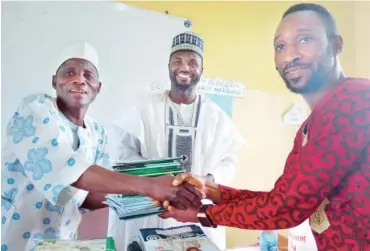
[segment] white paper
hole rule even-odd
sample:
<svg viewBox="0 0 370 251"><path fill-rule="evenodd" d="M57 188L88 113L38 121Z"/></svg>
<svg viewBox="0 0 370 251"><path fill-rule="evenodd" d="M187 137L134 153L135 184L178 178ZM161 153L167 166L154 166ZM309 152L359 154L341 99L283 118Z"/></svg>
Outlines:
<svg viewBox="0 0 370 251"><path fill-rule="evenodd" d="M231 80L227 80L219 78L220 77L214 78L209 78L205 77L200 80L199 84L198 89L199 92L211 94L222 95L237 97L244 97L245 93L245 85L244 83Z"/></svg>
<svg viewBox="0 0 370 251"><path fill-rule="evenodd" d="M308 117L307 106L306 104L300 101L300 102L295 103L291 109L283 116L283 125L294 126L300 126L307 118Z"/></svg>

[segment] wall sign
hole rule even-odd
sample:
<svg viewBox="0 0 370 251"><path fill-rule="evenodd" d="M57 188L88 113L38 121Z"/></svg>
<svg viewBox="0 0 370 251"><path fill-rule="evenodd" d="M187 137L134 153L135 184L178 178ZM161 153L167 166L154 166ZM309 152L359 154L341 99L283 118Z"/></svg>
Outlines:
<svg viewBox="0 0 370 251"><path fill-rule="evenodd" d="M200 80L199 85L199 92L218 95L223 95L237 97L244 97L245 91L245 83L230 80L226 80L216 77L218 78L207 78L205 77Z"/></svg>
<svg viewBox="0 0 370 251"><path fill-rule="evenodd" d="M298 101L288 110L286 114L283 115L283 125L290 126L299 126L306 120L309 115L308 111L308 107L306 103L302 101Z"/></svg>

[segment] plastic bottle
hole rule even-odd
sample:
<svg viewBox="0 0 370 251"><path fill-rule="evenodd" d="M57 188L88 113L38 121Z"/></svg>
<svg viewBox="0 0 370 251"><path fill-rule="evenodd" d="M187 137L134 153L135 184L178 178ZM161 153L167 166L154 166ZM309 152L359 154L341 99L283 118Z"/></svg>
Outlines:
<svg viewBox="0 0 370 251"><path fill-rule="evenodd" d="M278 251L278 231L276 230L262 230L260 233L260 250L263 251Z"/></svg>

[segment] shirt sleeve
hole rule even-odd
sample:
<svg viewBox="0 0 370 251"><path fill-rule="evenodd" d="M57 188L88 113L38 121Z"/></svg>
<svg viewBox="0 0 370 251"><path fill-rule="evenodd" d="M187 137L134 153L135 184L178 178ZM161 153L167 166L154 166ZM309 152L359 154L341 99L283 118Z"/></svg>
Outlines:
<svg viewBox="0 0 370 251"><path fill-rule="evenodd" d="M141 160L145 159L141 155L141 145L139 140L132 134L125 131L119 126L110 127L111 131L107 134L114 137L113 141L109 138L109 146L108 144L109 151L113 157L112 161L130 161Z"/></svg>
<svg viewBox="0 0 370 251"><path fill-rule="evenodd" d="M65 129L61 123L57 109L51 99L41 94L33 94L23 99L15 114L11 120L7 128L7 151L11 151L14 155L14 163L8 163L8 165L16 165L23 169L22 173L29 178L32 183L39 191L43 193L47 200L55 206L61 206L66 204L76 194L70 186L74 183L90 165L85 159L84 156L73 150L71 146L65 138Z"/></svg>
<svg viewBox="0 0 370 251"><path fill-rule="evenodd" d="M100 125L101 136L98 140L101 144L96 143L98 145L95 156L95 160L94 164L103 167L107 169L110 169L110 156L107 151L108 141L108 135L104 128ZM93 211L95 210L86 209L82 207L79 207L82 205L86 199L89 193L90 192L80 189L78 189L78 191L73 198L77 204L81 213L83 214L88 213Z"/></svg>
<svg viewBox="0 0 370 251"><path fill-rule="evenodd" d="M247 199L251 199L258 196L262 194L264 192L246 190L242 190L236 189L221 185L218 185L218 186L220 193L221 199L219 203L217 204L224 204L231 203L237 201L242 201Z"/></svg>
<svg viewBox="0 0 370 251"><path fill-rule="evenodd" d="M216 124L215 131L211 130L209 135L213 134L218 136L213 138L212 147L207 150L207 155L202 158L205 160L209 160L202 163L206 168L208 172L207 174L211 174L217 184L227 185L230 184L235 175L236 167L238 158L238 154L240 150L245 143L244 139L237 129L235 125L226 113L219 107L215 104L212 105L214 113L210 115L209 120L214 122Z"/></svg>
<svg viewBox="0 0 370 251"><path fill-rule="evenodd" d="M97 140L103 142L97 149L96 158L94 164L98 165L107 169L110 169L110 160L111 162L110 156L107 150L108 150L107 145L108 147L108 137L107 133L103 127L101 125L101 127L100 131L102 132L101 135L101 139Z"/></svg>
<svg viewBox="0 0 370 251"><path fill-rule="evenodd" d="M233 178L235 173L236 167L237 157L237 153L233 154L231 154L224 158L219 165L218 165L209 173L213 176L216 183L228 184Z"/></svg>
<svg viewBox="0 0 370 251"><path fill-rule="evenodd" d="M341 98L335 96L321 108L312 113L309 128L309 139L292 161L287 161L285 171L275 184L274 188L269 192L259 192L256 197L241 199L235 199L227 204L216 205L207 209L207 214L215 224L246 229L283 229L295 227L311 216L318 207L334 190L357 165L363 157L364 150L370 141L370 99L366 98L370 96L370 91L361 91L356 93L348 94ZM243 190L239 192L229 188L220 187L222 197L234 197L225 194L228 193L234 194L251 193Z"/></svg>
<svg viewBox="0 0 370 251"><path fill-rule="evenodd" d="M216 204L225 204L229 203L233 201L237 201L249 199L256 197L263 194L264 192L259 191L241 190L229 187L222 185L219 184L218 187L221 196L220 201ZM290 155L294 155L295 154L294 147L292 151L291 150ZM287 167L287 164L284 169L285 171ZM296 140L294 143L296 147Z"/></svg>

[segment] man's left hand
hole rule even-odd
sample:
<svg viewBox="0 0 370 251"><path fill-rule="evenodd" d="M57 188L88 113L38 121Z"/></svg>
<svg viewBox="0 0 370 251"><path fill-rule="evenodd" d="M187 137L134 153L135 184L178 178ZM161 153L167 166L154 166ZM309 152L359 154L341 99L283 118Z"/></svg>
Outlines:
<svg viewBox="0 0 370 251"><path fill-rule="evenodd" d="M197 223L199 222L197 216L199 209L193 208L189 208L185 210L180 210L172 207L171 210L172 211L167 211L160 214L159 217L163 219L174 218L176 221L186 223Z"/></svg>

